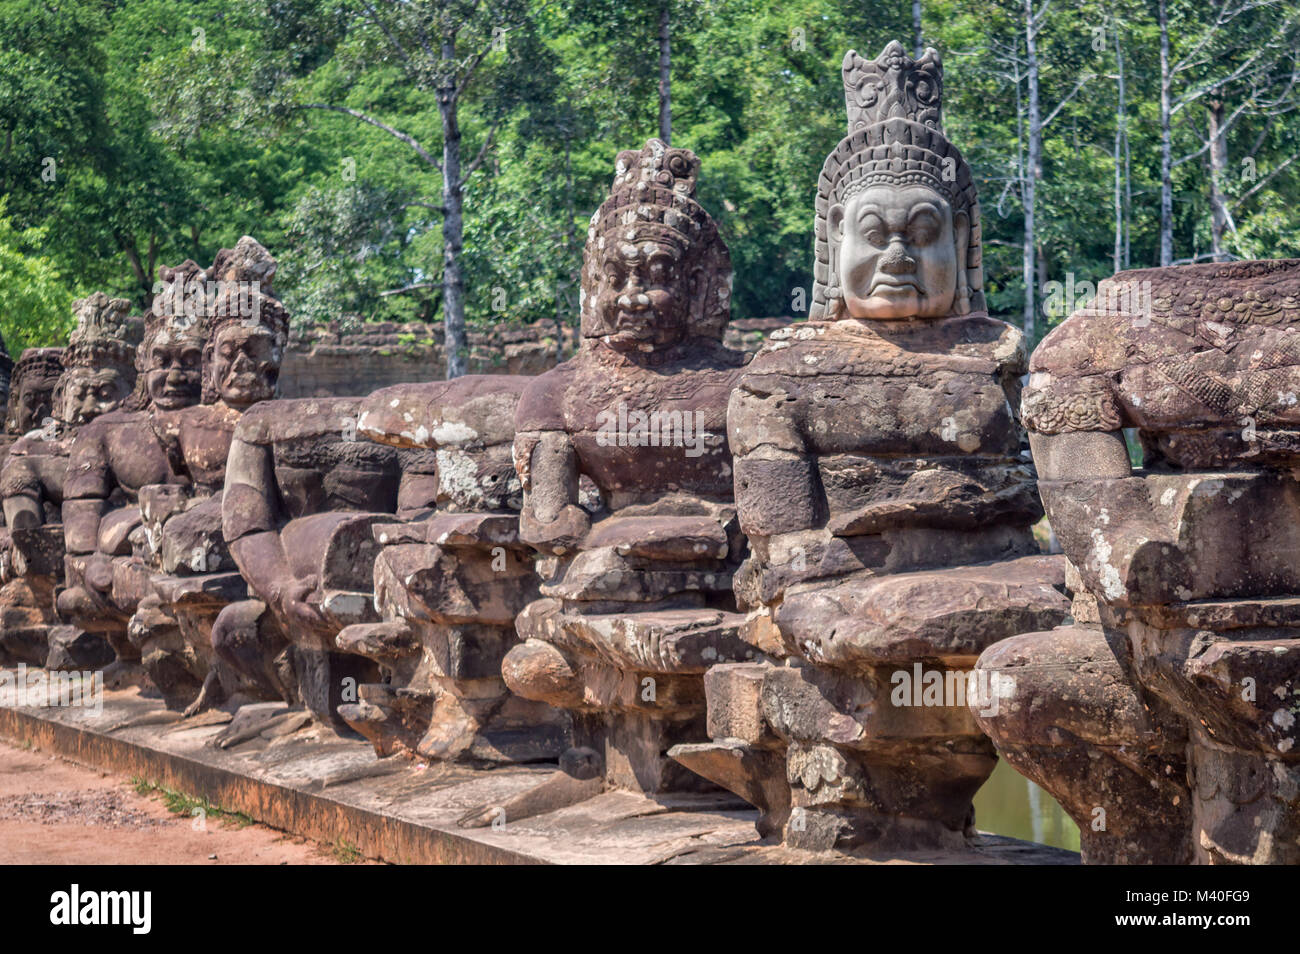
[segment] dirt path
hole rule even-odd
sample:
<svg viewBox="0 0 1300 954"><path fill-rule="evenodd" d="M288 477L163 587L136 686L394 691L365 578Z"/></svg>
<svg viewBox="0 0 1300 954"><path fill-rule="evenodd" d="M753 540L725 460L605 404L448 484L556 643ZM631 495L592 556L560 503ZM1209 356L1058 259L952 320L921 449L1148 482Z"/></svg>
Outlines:
<svg viewBox="0 0 1300 954"><path fill-rule="evenodd" d="M39 751L22 749L0 740L0 864L335 864L341 861L333 850L257 824L245 824L221 815L195 815L193 803L176 803L181 813L169 812L161 792L139 793L129 780L89 769Z"/></svg>

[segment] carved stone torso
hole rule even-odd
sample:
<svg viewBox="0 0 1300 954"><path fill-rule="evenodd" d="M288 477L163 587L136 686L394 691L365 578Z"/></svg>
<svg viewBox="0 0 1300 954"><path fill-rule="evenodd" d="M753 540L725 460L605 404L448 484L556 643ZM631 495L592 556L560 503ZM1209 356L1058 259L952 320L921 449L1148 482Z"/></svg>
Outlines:
<svg viewBox="0 0 1300 954"><path fill-rule="evenodd" d="M269 447L279 502L285 519L290 520L332 511L395 512L400 478L397 449L355 438L355 426L361 399L341 398L266 402L251 409L241 419L239 436L248 442ZM277 503L267 499L266 506L276 507Z"/></svg>
<svg viewBox="0 0 1300 954"><path fill-rule="evenodd" d="M143 486L184 482L173 469L162 442L155 431L148 412L118 410L102 416L80 428L72 448L65 494L67 498L103 496L120 490L128 500L134 501Z"/></svg>
<svg viewBox="0 0 1300 954"><path fill-rule="evenodd" d="M241 416L240 411L222 404L191 406L179 411L158 413L155 417L154 426L173 456L196 488L208 493L219 492L224 481L225 467L235 428Z"/></svg>
<svg viewBox="0 0 1300 954"><path fill-rule="evenodd" d="M37 432L19 438L11 445L0 469L0 496L24 493L39 497L48 511L61 505L68 466L68 458L74 435L67 433L47 440ZM57 512L47 513L47 519L58 522Z"/></svg>
<svg viewBox="0 0 1300 954"><path fill-rule="evenodd" d="M1300 320L1300 260L1281 260L1198 265L1124 272L1100 284L1096 302L1050 333L1034 354L1024 405L1025 421L1036 433L1051 435L1074 431L1113 431L1123 427L1139 427L1152 466L1163 459L1179 467L1212 467L1235 461L1255 466L1293 465L1300 460L1300 336L1294 328Z"/></svg>
<svg viewBox="0 0 1300 954"><path fill-rule="evenodd" d="M754 394L777 398L801 445L791 449L819 455L852 454L885 458L974 455L989 458L1016 458L1021 448L1012 409L1024 360L1020 334L1008 325L980 314L929 321L897 322L809 322L777 333L745 372L743 386ZM759 444L771 436L765 433L746 442Z"/></svg>
<svg viewBox="0 0 1300 954"><path fill-rule="evenodd" d="M1020 333L1005 323L977 314L933 320L808 322L776 333L745 371L729 408L728 427L737 470L736 497L750 541L764 542L771 534L799 532L799 539L750 562L759 587L746 598L772 601L787 583L872 569L882 571L1000 558L1032 551L1025 526L1041 516L1032 469L1023 457L1020 433L1013 410L1025 361ZM929 535L907 542L897 531L918 530ZM783 553L796 545L807 553L806 562ZM803 531L830 532L826 539Z"/></svg>
<svg viewBox="0 0 1300 954"><path fill-rule="evenodd" d="M590 478L609 504L611 495L620 502L649 501L666 493L680 492L714 500L728 500L732 491L731 455L726 442L726 402L740 375L743 356L711 341L701 341L664 354L662 362L646 367L608 348L594 347L539 378L523 393L517 425L519 431L565 430L573 440L581 473ZM656 453L666 438L675 442Z"/></svg>

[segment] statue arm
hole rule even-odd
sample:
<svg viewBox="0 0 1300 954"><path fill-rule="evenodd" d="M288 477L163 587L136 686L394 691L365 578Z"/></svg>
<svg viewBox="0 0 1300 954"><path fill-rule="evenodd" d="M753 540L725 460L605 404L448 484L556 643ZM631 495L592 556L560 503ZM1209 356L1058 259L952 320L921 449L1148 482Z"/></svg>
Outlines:
<svg viewBox="0 0 1300 954"><path fill-rule="evenodd" d="M815 456L808 452L807 443L790 415L773 406L773 397L743 384L732 392L728 407L728 441L734 457L734 491L742 529L747 535L773 538L788 534L798 534L821 527L825 521L823 497Z"/></svg>
<svg viewBox="0 0 1300 954"><path fill-rule="evenodd" d="M3 514L6 525L11 528L37 527L44 522L44 512L41 504L40 483L30 457L10 454L5 460L0 471L0 493L3 497Z"/></svg>
<svg viewBox="0 0 1300 954"><path fill-rule="evenodd" d="M523 488L523 508L520 520L521 539L544 552L561 554L577 548L590 529L590 517L578 504L579 475L576 449L568 433L556 430L518 433L515 444L515 462Z"/></svg>
<svg viewBox="0 0 1300 954"><path fill-rule="evenodd" d="M66 551L73 554L90 554L98 549L100 525L109 508L109 499L115 484L101 435L97 429L88 432L84 431L74 439L69 455L62 510Z"/></svg>
<svg viewBox="0 0 1300 954"><path fill-rule="evenodd" d="M1131 466L1127 446L1122 429L1108 431L1068 431L1056 434L1043 434L1033 433L1029 435L1031 450L1039 479L1045 481L1118 478L1131 476Z"/></svg>
<svg viewBox="0 0 1300 954"><path fill-rule="evenodd" d="M233 440L227 461L226 480L222 503L222 530L233 559L250 588L258 597L273 605L278 605L283 596L297 582L284 552L280 537L281 510L270 447L245 441L236 436Z"/></svg>

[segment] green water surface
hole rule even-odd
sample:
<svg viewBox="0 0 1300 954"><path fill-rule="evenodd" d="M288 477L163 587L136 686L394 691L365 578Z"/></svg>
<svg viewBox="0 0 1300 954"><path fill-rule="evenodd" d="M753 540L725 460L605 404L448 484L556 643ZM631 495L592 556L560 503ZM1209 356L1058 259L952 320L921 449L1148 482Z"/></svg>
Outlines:
<svg viewBox="0 0 1300 954"><path fill-rule="evenodd" d="M1014 837L1055 847L1078 851L1080 846L1078 828L1054 799L1037 785L1020 775L1000 758L994 771L975 797L976 827L982 831Z"/></svg>

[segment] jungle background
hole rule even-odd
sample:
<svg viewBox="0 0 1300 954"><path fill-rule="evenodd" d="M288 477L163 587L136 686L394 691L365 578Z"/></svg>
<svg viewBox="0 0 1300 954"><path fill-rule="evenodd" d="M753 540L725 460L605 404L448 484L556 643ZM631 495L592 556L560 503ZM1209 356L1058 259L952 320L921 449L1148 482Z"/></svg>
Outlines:
<svg viewBox="0 0 1300 954"><path fill-rule="evenodd" d="M275 284L297 323L446 320L450 343L479 322L577 321L577 279L588 218L609 189L616 153L662 133L703 159L699 199L720 222L735 268L733 318L805 314L811 291L813 198L822 161L845 131L840 61L850 47L874 58L890 39L939 49L945 66L944 126L976 171L983 208L984 257L989 310L1039 339L1093 283L1121 268L1216 259L1300 257L1300 115L1297 108L1299 0L0 0L0 328L10 351L66 340L73 299L98 289L148 305L159 267L192 258L203 265L245 233L256 236L282 263Z"/></svg>

